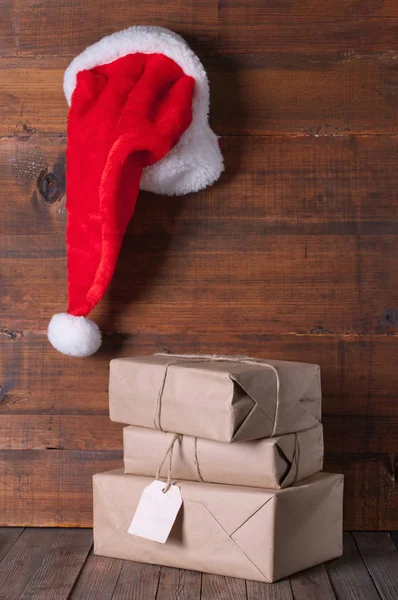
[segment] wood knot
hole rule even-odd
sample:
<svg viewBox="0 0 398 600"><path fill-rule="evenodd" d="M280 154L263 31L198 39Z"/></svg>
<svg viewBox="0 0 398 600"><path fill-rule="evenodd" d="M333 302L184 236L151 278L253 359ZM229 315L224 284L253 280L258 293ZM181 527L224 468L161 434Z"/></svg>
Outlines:
<svg viewBox="0 0 398 600"><path fill-rule="evenodd" d="M59 200L62 196L64 192L63 186L58 180L55 174L50 172L42 172L39 176L37 183L38 188L41 196L44 201L50 204L52 204Z"/></svg>

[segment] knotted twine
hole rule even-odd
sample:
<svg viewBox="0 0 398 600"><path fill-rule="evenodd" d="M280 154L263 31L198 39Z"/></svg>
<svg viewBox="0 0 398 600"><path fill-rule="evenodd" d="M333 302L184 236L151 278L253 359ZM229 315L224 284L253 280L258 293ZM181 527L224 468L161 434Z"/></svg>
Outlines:
<svg viewBox="0 0 398 600"><path fill-rule="evenodd" d="M162 467L168 455L169 457L168 472L166 486L162 491L165 493L168 491L171 485L172 473L172 458L173 454L174 446L177 441L183 435L175 433L173 436L161 462L159 465L156 475L156 480L159 480ZM194 462L197 472L199 481L204 483L201 473L198 460L197 453L197 439L195 436L194 441Z"/></svg>
<svg viewBox="0 0 398 600"><path fill-rule="evenodd" d="M220 355L174 355L177 359L170 362L166 365L158 393L153 421L155 429L164 431L161 425L161 410L163 394L167 377L169 367L178 364L186 364L186 359L191 359L195 362L226 362L257 365L270 369L274 372L276 379L276 398L275 415L271 437L275 435L276 431L280 397L280 380L278 371L274 366L246 356L239 357L235 357ZM171 485L172 459L175 442L179 439L182 434L175 433L166 451L157 471L156 477L157 481L160 477L161 469L168 455L169 459L167 482L163 492L164 494L169 490ZM197 451L197 439L195 436L194 447L194 460L198 475L199 481L203 482L198 460ZM296 456L296 448L298 448L297 439L297 435L293 460ZM166 353L157 353L156 356L171 356ZM296 463L297 471L299 465Z"/></svg>

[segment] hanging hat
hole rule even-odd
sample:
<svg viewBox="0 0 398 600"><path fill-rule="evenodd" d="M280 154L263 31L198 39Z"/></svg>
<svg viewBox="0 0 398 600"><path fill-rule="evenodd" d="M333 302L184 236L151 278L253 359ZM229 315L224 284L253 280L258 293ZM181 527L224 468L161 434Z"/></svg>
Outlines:
<svg viewBox="0 0 398 600"><path fill-rule="evenodd" d="M223 171L223 163L216 136L208 125L209 89L207 77L201 62L180 36L164 28L137 26L106 37L88 48L73 60L65 73L64 90L69 106L67 156L67 201L68 311L53 316L48 329L48 336L52 345L62 353L74 356L87 356L96 352L101 344L101 332L95 323L86 318L104 295L112 278L125 231L134 211L139 189L169 195L195 192L215 182Z"/></svg>

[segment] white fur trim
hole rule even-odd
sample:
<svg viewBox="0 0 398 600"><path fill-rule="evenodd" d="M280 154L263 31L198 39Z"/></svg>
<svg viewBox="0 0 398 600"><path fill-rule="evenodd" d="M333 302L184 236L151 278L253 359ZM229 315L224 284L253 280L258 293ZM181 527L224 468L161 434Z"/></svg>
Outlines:
<svg viewBox="0 0 398 600"><path fill-rule="evenodd" d="M92 321L82 316L78 317L65 313L60 313L53 316L48 327L48 339L55 349L64 354L77 357L85 357L95 353L101 345L101 333L97 325Z"/></svg>
<svg viewBox="0 0 398 600"><path fill-rule="evenodd" d="M76 76L79 71L93 68L98 65L110 63L119 58L135 52L152 53L161 53L175 61L185 73L195 79L195 88L193 102L193 120L176 145L161 161L145 169L141 181L141 189L167 195L184 194L200 190L216 181L224 169L222 156L218 146L218 139L211 129L208 122L209 102L209 85L206 73L199 59L179 35L161 27L135 26L108 36L89 47L74 59L67 69L64 78L64 92L69 105L76 85Z"/></svg>

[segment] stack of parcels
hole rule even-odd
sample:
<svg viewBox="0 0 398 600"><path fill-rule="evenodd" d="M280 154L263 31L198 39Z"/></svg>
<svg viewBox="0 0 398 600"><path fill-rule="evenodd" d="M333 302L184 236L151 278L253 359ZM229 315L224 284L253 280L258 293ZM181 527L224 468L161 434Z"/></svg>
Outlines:
<svg viewBox="0 0 398 600"><path fill-rule="evenodd" d="M96 554L267 582L272 582L340 555L342 551L342 511L343 475L321 473L323 458L320 371L317 365L271 360L257 360L244 358L156 355L148 357L116 359L111 362L110 381L110 416L113 421L131 424L124 429L124 470L94 475L94 546ZM171 480L180 490L183 503L168 539L164 544L130 534L128 530L143 492L155 477Z"/></svg>

